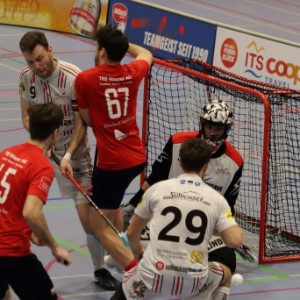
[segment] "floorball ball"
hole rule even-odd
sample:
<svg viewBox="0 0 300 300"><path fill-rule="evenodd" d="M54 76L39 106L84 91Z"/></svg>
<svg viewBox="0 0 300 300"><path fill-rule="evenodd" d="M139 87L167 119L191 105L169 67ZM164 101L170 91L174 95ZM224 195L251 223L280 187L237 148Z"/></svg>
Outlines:
<svg viewBox="0 0 300 300"><path fill-rule="evenodd" d="M231 281L233 284L238 285L242 283L243 283L244 280L242 275L237 273L233 275Z"/></svg>

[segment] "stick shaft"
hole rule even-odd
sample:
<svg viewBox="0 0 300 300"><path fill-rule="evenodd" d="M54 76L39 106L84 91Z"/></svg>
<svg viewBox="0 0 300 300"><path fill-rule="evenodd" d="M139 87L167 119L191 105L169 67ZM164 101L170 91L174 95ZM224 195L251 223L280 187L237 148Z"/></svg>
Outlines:
<svg viewBox="0 0 300 300"><path fill-rule="evenodd" d="M94 202L88 195L74 177L68 172L66 172L66 175L67 177L78 190L78 191L82 193L83 195L89 202L97 211L110 227L119 235L120 235L120 232L118 230L111 222L103 213ZM51 157L55 163L59 166L60 166L60 161L58 157L52 151L51 156Z"/></svg>

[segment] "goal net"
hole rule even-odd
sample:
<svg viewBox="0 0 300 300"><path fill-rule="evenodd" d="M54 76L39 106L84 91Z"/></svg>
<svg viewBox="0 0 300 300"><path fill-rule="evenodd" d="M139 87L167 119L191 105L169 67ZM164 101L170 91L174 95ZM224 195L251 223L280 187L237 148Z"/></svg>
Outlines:
<svg viewBox="0 0 300 300"><path fill-rule="evenodd" d="M243 174L239 196L236 203L236 219L244 230L244 234L251 247L259 250L259 263L274 262L292 260L300 260L300 202L299 198L300 190L300 147L296 132L300 127L300 96L297 92L249 80L224 71L220 69L199 61L171 60L155 60L150 73L148 87L148 100L147 121L144 125L143 131L146 139L148 162L146 177L150 174L152 164L161 152L169 137L176 132L199 130L199 115L205 105L215 98L226 101L233 111L234 117L234 125L230 131L228 139L239 151L244 159L244 165Z"/></svg>

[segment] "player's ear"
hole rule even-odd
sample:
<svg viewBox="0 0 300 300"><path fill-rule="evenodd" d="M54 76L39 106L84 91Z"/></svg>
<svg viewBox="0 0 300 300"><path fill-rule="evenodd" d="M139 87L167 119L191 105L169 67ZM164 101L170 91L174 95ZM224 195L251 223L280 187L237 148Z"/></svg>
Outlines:
<svg viewBox="0 0 300 300"><path fill-rule="evenodd" d="M103 46L100 50L99 48L99 53L100 57L104 57L108 55L107 54L106 51L104 47Z"/></svg>
<svg viewBox="0 0 300 300"><path fill-rule="evenodd" d="M52 55L52 46L49 46L48 49L48 54L51 55Z"/></svg>
<svg viewBox="0 0 300 300"><path fill-rule="evenodd" d="M58 135L59 129L58 128L56 129L52 132L52 136L53 140L57 140L56 139Z"/></svg>

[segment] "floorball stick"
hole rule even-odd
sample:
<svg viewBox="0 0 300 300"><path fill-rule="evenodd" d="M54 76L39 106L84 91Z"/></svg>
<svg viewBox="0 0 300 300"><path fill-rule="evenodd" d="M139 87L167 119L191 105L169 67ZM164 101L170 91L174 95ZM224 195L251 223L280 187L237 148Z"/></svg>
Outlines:
<svg viewBox="0 0 300 300"><path fill-rule="evenodd" d="M111 222L103 213L94 202L82 187L72 175L68 172L65 173L67 177L78 190L78 191L82 193L83 195L88 201L97 211L100 215L105 221L121 239L126 247L130 248L130 245L127 236L125 232L119 232L118 230ZM51 157L55 163L59 166L60 166L60 161L58 157L52 152Z"/></svg>

